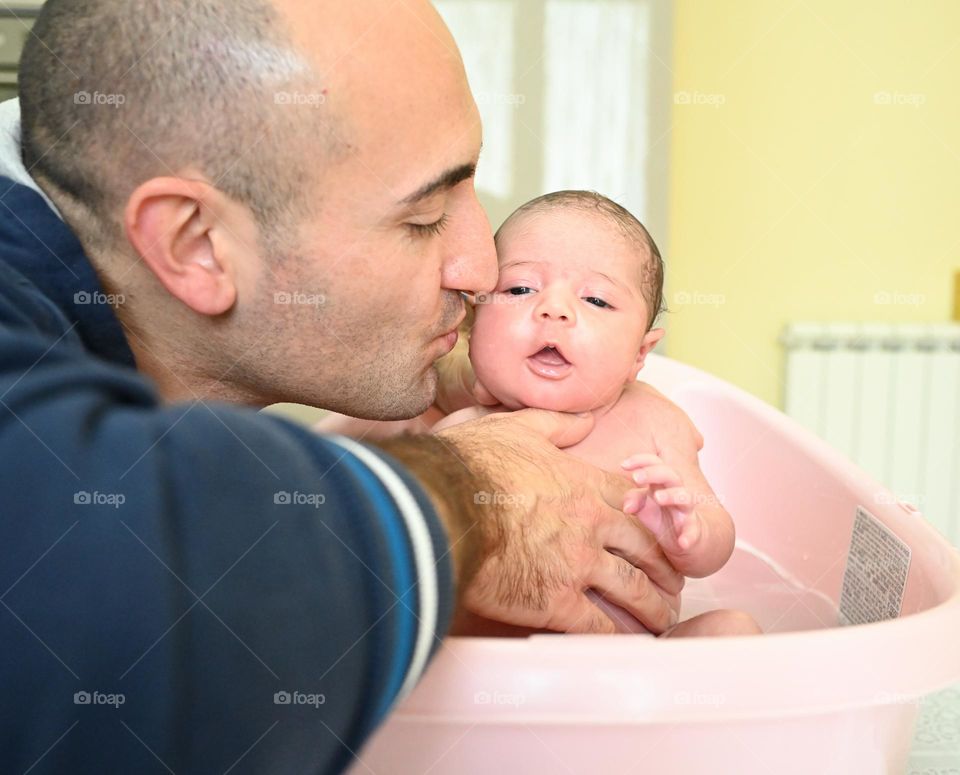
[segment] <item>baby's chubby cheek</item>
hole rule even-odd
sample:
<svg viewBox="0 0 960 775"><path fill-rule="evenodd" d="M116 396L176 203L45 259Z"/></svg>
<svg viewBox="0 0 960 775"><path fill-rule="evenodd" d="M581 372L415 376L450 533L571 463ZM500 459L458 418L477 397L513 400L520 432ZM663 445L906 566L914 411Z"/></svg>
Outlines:
<svg viewBox="0 0 960 775"><path fill-rule="evenodd" d="M486 306L478 306L473 327L470 335L469 356L478 381L496 398L505 406L510 409L522 408L525 404L520 400L520 371L524 355L518 351L515 342L516 337L510 335L508 322L499 320L495 310L491 310Z"/></svg>

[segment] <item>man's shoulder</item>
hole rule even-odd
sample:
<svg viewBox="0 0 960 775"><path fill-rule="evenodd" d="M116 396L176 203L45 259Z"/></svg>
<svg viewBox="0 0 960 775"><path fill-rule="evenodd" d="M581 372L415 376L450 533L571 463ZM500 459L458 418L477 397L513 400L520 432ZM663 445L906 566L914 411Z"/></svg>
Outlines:
<svg viewBox="0 0 960 775"><path fill-rule="evenodd" d="M8 261L0 249L0 325L21 328L33 329L43 333L60 335L69 329L69 323L58 306L30 279Z"/></svg>
<svg viewBox="0 0 960 775"><path fill-rule="evenodd" d="M105 293L95 269L78 238L36 189L0 175L0 260L9 270L0 281L4 287L4 306L28 311L30 320L45 333L59 335L70 329L88 352L125 367L135 367L135 360L115 311L114 297ZM29 320L13 315L18 324L28 324ZM9 315L0 314L0 322L9 323Z"/></svg>

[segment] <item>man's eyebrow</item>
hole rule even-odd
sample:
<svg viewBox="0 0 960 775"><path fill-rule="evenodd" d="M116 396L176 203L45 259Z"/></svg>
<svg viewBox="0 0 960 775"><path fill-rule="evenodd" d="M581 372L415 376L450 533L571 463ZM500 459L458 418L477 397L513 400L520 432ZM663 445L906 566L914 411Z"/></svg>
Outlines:
<svg viewBox="0 0 960 775"><path fill-rule="evenodd" d="M477 167L476 163L469 163L447 170L434 180L426 184L412 194L400 201L400 205L413 205L441 191L448 190L454 187L461 182L474 177Z"/></svg>

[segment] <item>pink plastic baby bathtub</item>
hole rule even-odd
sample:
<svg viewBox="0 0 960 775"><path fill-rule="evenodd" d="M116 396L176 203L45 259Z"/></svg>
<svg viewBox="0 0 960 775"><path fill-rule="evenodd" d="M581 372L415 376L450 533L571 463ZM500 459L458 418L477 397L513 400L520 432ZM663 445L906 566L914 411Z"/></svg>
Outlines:
<svg viewBox="0 0 960 775"><path fill-rule="evenodd" d="M917 513L793 421L753 397L705 373L654 355L641 375L684 408L706 438L701 466L737 523L738 547L727 566L711 578L686 582L681 619L720 606L751 612L767 636L661 640L645 635L593 636L539 635L522 639L449 638L419 685L360 754L351 773L459 775L651 773L655 775L868 775L904 772L921 697L960 680L960 554ZM866 518L879 530L881 555L876 567L859 568L867 583L889 577L900 616L870 623L839 626L841 595L856 522Z"/></svg>

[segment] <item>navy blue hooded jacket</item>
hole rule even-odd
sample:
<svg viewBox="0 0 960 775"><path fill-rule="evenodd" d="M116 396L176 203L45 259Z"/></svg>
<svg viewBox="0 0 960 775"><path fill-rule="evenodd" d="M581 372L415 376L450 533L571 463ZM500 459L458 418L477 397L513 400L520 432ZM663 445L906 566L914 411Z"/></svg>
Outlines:
<svg viewBox="0 0 960 775"><path fill-rule="evenodd" d="M343 770L398 697L411 688L447 628L452 611L453 585L444 530L423 491L405 468L376 449L337 437L324 438L278 418L215 403L162 405L154 386L138 372L116 315L78 241L36 190L0 176L0 709L0 771L41 773L331 773Z"/></svg>

